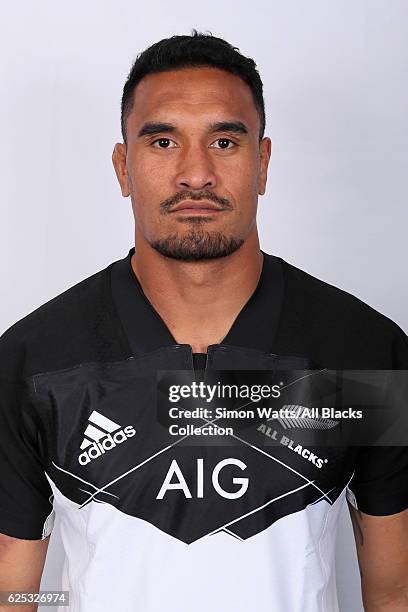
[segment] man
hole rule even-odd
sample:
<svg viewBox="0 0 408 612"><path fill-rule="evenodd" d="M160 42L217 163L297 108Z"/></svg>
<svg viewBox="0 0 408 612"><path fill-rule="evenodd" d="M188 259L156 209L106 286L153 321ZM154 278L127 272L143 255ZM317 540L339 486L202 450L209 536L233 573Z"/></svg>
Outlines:
<svg viewBox="0 0 408 612"><path fill-rule="evenodd" d="M405 447L328 449L322 469L285 447L264 447L262 432L251 445L244 437L170 438L156 412L156 374L162 370L267 370L275 367L306 368L408 369L408 338L396 324L356 298L259 249L256 220L257 196L265 192L272 141L264 136L265 118L261 81L253 61L221 39L193 31L193 36L176 36L156 43L137 58L124 88L122 103L123 142L114 145L113 162L123 197L130 196L135 219L135 245L125 257L58 296L10 328L1 338L0 483L0 589L38 590L54 514L59 514L66 556L63 585L70 593L70 611L149 611L285 612L338 611L333 562L336 522L348 492L356 537L366 610L408 610L408 456Z"/></svg>

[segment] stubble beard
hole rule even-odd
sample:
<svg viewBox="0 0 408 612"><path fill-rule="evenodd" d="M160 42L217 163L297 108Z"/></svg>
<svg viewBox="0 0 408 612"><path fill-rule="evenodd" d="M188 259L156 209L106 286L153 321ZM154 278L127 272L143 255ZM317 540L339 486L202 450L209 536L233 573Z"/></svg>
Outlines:
<svg viewBox="0 0 408 612"><path fill-rule="evenodd" d="M184 233L173 233L164 238L150 241L150 246L162 255L169 258L187 262L210 260L229 256L240 248L244 242L244 239L240 237L228 236L221 232L204 230L202 226L206 220L202 218L192 217L184 220L195 225L191 229Z"/></svg>

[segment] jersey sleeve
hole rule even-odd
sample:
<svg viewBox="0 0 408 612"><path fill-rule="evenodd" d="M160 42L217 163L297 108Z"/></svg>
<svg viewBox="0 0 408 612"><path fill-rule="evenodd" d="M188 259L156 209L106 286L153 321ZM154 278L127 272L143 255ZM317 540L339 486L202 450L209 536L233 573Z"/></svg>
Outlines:
<svg viewBox="0 0 408 612"><path fill-rule="evenodd" d="M40 432L33 413L33 406L28 382L4 380L2 371L0 375L0 533L18 538L31 540L44 539L51 533L54 521L54 514L52 502L52 491L45 474ZM2 355L0 366L4 371L4 364Z"/></svg>
<svg viewBox="0 0 408 612"><path fill-rule="evenodd" d="M408 508L408 439L407 446L384 446L362 447L360 450L355 471L347 490L347 499L355 508L372 515L383 516L398 513ZM399 326L393 323L394 331L392 345L392 369L407 370L408 376L408 337Z"/></svg>
<svg viewBox="0 0 408 612"><path fill-rule="evenodd" d="M357 509L368 514L382 516L398 513L408 508L408 448L404 446L398 447L364 447L360 451L355 472L348 486L347 499Z"/></svg>

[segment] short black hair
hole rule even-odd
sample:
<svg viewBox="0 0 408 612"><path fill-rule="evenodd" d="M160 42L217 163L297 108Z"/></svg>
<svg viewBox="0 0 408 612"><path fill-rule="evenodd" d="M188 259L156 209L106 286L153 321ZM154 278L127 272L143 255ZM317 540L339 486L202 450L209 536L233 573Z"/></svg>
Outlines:
<svg viewBox="0 0 408 612"><path fill-rule="evenodd" d="M225 40L214 36L210 33L201 33L194 29L191 35L176 35L156 42L138 55L131 69L123 90L121 109L121 128L123 140L126 145L126 121L132 109L134 91L139 82L148 74L171 71L189 67L213 67L221 69L240 77L250 87L260 119L260 129L259 140L263 138L265 127L265 111L263 95L263 84L254 60L241 54L238 48L233 46Z"/></svg>

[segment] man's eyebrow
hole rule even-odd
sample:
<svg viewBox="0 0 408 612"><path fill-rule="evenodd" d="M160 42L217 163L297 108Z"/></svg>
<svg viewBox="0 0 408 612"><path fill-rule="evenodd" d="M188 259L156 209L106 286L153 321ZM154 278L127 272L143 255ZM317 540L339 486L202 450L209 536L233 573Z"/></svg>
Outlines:
<svg viewBox="0 0 408 612"><path fill-rule="evenodd" d="M172 132L176 131L176 127L170 123L156 122L146 122L141 128L138 133L138 137L157 134L165 132Z"/></svg>
<svg viewBox="0 0 408 612"><path fill-rule="evenodd" d="M244 123L240 121L221 121L210 124L210 133L223 132L230 132L244 134L248 134L248 129ZM177 130L176 126L170 123L158 122L146 122L140 129L138 133L138 137L143 137L143 136L159 134L165 132L169 133L174 132Z"/></svg>
<svg viewBox="0 0 408 612"><path fill-rule="evenodd" d="M222 121L211 124L210 129L211 133L221 132L225 131L226 132L231 132L244 134L248 134L248 129L244 123L240 121Z"/></svg>

